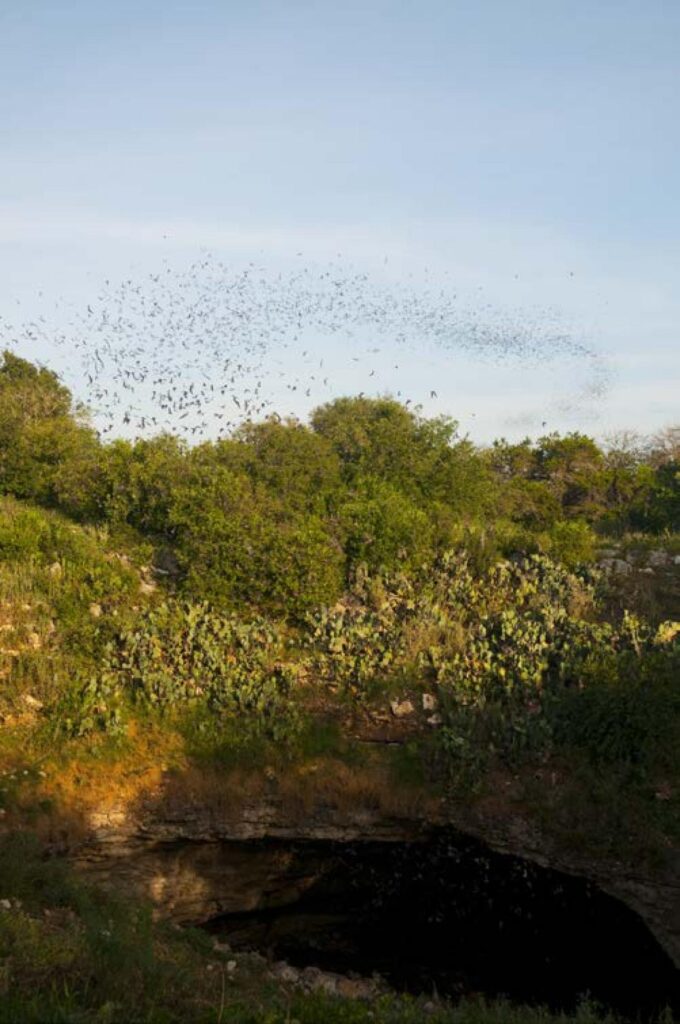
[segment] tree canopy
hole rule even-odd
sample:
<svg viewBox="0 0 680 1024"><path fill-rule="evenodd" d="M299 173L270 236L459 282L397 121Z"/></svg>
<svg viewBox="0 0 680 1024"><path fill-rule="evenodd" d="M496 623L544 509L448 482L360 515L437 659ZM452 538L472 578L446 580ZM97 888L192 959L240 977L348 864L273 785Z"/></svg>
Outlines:
<svg viewBox="0 0 680 1024"><path fill-rule="evenodd" d="M502 439L484 448L459 435L457 423L448 417L427 418L390 397L341 397L314 410L307 425L293 418L244 423L231 437L191 447L173 435L104 443L54 372L5 352L0 363L0 492L56 508L79 520L134 531L171 557L179 588L227 607L244 603L300 617L310 606L335 599L360 564L378 572L419 565L434 554L457 544L477 545L481 554L545 551L573 565L591 552L594 532L640 530L655 533L680 529L680 456L677 428L669 428L647 443L631 435L615 437L607 447L582 433L553 434L512 444Z"/></svg>

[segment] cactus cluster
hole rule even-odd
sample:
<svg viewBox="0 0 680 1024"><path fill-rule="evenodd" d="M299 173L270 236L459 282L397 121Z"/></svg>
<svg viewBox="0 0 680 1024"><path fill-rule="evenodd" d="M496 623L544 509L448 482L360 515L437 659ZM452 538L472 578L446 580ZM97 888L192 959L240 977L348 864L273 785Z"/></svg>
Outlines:
<svg viewBox="0 0 680 1024"><path fill-rule="evenodd" d="M197 604L164 602L152 611L143 623L122 631L107 647L98 673L88 683L83 696L87 714L79 726L84 732L97 725L113 731L122 722L125 707L135 703L164 710L183 705L203 705L218 715L243 715L257 722L275 738L296 712L289 694L296 675L294 665L282 659L284 639L280 628L272 621L262 618L247 622L213 612L206 603Z"/></svg>
<svg viewBox="0 0 680 1024"><path fill-rule="evenodd" d="M477 763L480 757L549 748L557 733L572 743L581 705L570 698L590 686L603 711L592 716L602 750L610 741L606 734L610 703L624 704L620 690L607 689L608 681L640 679L656 657L661 676L680 649L678 624L666 623L657 631L629 614L616 625L598 619L597 578L591 573L575 573L538 554L515 562L502 561L476 574L463 553L447 553L419 571L372 575L361 569L340 602L309 615L296 635L274 620L260 617L248 621L214 611L207 605L164 601L133 627L122 628L107 646L98 671L80 696L77 731L120 729L131 705L163 710L199 706L215 716L240 717L275 740L290 737L310 689L362 704L381 702L394 689L430 692L438 705L439 742L451 762ZM629 701L639 701L633 686Z"/></svg>

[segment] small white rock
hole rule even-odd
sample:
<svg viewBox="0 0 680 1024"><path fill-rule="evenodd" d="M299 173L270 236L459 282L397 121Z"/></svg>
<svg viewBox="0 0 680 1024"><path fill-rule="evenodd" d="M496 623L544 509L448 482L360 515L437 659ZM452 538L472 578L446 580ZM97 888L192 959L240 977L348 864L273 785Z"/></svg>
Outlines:
<svg viewBox="0 0 680 1024"><path fill-rule="evenodd" d="M43 702L31 695L27 693L28 694L23 694L21 698L24 704L31 708L31 709L38 710L42 709L44 706Z"/></svg>
<svg viewBox="0 0 680 1024"><path fill-rule="evenodd" d="M274 971L277 978L284 983L296 984L299 980L299 970L284 962L282 962L274 965Z"/></svg>
<svg viewBox="0 0 680 1024"><path fill-rule="evenodd" d="M414 708L413 703L407 699L403 701L394 700L389 704L393 715L398 718L409 716L414 712Z"/></svg>

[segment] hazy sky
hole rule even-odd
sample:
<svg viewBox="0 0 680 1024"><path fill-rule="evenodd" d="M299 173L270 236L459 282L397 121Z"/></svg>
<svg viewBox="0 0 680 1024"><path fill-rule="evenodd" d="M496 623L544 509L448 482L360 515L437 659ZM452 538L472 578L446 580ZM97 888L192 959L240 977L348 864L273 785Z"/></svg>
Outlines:
<svg viewBox="0 0 680 1024"><path fill-rule="evenodd" d="M336 254L392 285L428 273L496 312L526 310L530 319L545 309L582 343L599 351L611 370L610 389L599 402L569 404L576 384L569 366L493 365L453 351L428 359L438 398L425 408L457 415L474 436L533 432L540 424L599 433L626 424L649 430L680 418L680 3L655 0L489 0L434 2L178 2L174 0L0 0L0 311L11 321L34 314L56 295L83 302L103 278L151 272L165 259L181 268L204 247L234 263L256 257L271 266L288 266L300 257L322 263ZM423 357L415 347L403 364L414 379L423 373ZM369 390L366 381L346 376L342 387Z"/></svg>

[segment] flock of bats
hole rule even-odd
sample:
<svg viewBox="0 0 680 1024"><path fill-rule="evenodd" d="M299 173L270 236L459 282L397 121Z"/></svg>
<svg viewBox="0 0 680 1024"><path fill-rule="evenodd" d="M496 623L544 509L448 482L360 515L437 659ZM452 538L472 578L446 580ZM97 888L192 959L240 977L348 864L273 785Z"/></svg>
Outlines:
<svg viewBox="0 0 680 1024"><path fill-rule="evenodd" d="M192 440L226 436L244 422L278 414L271 391L290 396L292 403L332 398L336 386L319 340L358 365L368 393L384 393L381 378L388 361L391 369L416 358L426 345L454 358L455 351L480 355L486 359L537 362L569 357L587 363L589 399L602 398L608 386L608 372L596 352L560 329L551 311L502 313L488 304L466 305L451 287L383 283L339 260L278 272L253 262L235 269L208 253L181 271L165 264L159 272L115 283L106 280L94 298L57 327L44 314L17 325L0 318L0 340L23 354L61 347L80 361L79 390L101 434L145 436L169 430ZM432 380L425 397L436 398L443 381ZM413 401L399 390L396 395L408 405Z"/></svg>

